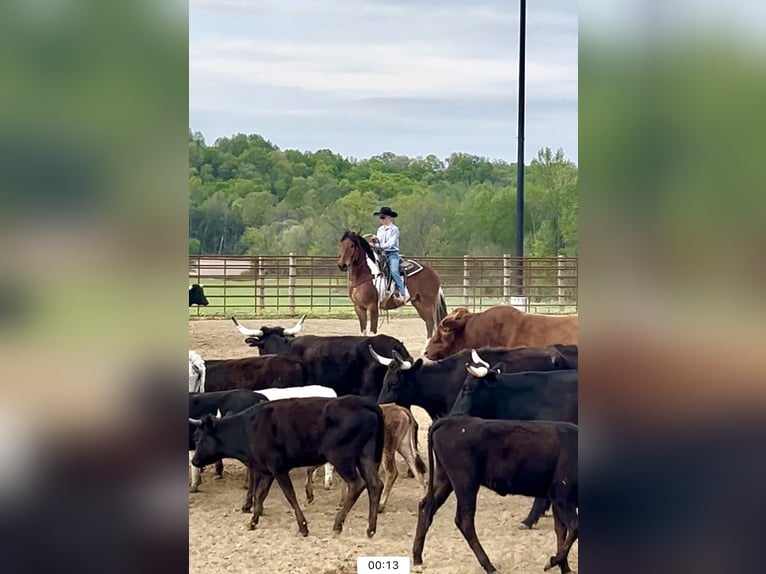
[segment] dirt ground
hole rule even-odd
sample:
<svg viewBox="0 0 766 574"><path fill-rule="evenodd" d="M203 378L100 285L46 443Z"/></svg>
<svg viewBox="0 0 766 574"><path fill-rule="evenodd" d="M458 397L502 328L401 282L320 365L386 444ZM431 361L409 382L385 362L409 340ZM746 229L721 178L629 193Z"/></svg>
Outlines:
<svg viewBox="0 0 766 574"><path fill-rule="evenodd" d="M350 512L340 535L333 535L332 527L340 495L339 477L329 491L324 490L320 477L315 484L315 501L307 506L303 487L304 469L291 472L295 490L308 523L309 537L299 536L293 512L275 482L264 504L264 512L255 531L247 530L251 514L240 513L244 492L245 468L236 461L225 461L224 480L212 480L212 468L205 471L199 493L189 494L189 543L190 573L252 572L302 574L355 574L357 556L410 556L417 519L417 510L421 492L414 479L406 478L406 464L398 458L399 478L394 486L385 512L379 516L377 532L371 540L365 535L368 504L366 491ZM551 515L544 516L533 530L518 530L517 526L530 509L532 499L517 496L501 497L482 487L478 497L476 523L478 537L494 566L502 573L540 573L555 549L555 535ZM454 523L456 503L453 494L437 514L425 542L423 572L429 574L481 574L483 570ZM257 352L246 345L229 320L190 320L190 348L197 351L205 358L235 358L248 356ZM393 319L378 330L401 339L413 356L418 356L424 347L426 327L419 319ZM301 334L359 334L358 322L348 319L307 319ZM415 407L413 411L420 425L420 452L426 462L426 435L430 420L425 411ZM576 542L570 554L570 566L577 571L578 547ZM269 325L293 326L294 321L270 321ZM259 321L245 321L246 326L255 328L264 324Z"/></svg>

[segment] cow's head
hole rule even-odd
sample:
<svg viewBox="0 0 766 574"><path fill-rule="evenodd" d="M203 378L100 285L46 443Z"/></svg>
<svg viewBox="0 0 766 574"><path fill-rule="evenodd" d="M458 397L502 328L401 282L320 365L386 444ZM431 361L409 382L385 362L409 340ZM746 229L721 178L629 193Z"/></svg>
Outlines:
<svg viewBox="0 0 766 574"><path fill-rule="evenodd" d="M473 350L470 361L465 363L467 375L460 392L453 406L450 415L484 416L492 407L491 389L496 383L497 375L501 373L504 365L500 363L492 367Z"/></svg>
<svg viewBox="0 0 766 574"><path fill-rule="evenodd" d="M306 316L304 315L298 321L295 326L290 328L262 326L260 329L250 329L243 326L232 316L232 320L240 333L247 336L245 343L252 347L256 347L260 350L261 354L269 354L286 355L290 353L291 344L301 329Z"/></svg>
<svg viewBox="0 0 766 574"><path fill-rule="evenodd" d="M423 359L418 359L414 361L405 359L394 349L392 358L387 358L380 355L369 345L370 352L377 362L388 367L378 399L378 404L393 403L409 408L413 403L417 381L417 374L423 365Z"/></svg>
<svg viewBox="0 0 766 574"><path fill-rule="evenodd" d="M222 444L217 432L220 422L220 410L215 418L211 415L206 415L200 419L195 419L189 418L189 424L196 428L194 434L195 452L191 462L194 466L201 467L214 463L222 457Z"/></svg>
<svg viewBox="0 0 766 574"><path fill-rule="evenodd" d="M202 306L207 306L209 303L204 292L204 286L200 284L193 284L189 286L189 306L195 305Z"/></svg>
<svg viewBox="0 0 766 574"><path fill-rule="evenodd" d="M429 340L424 353L427 358L433 360L440 360L458 352L465 347L464 329L469 317L474 314L461 307L456 309L442 320L431 339Z"/></svg>

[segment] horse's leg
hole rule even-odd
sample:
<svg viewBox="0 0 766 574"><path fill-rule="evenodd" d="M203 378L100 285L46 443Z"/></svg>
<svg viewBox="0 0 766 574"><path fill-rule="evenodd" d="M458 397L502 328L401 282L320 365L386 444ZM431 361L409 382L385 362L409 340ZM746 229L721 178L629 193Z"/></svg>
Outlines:
<svg viewBox="0 0 766 574"><path fill-rule="evenodd" d="M355 310L359 320L361 334L366 336L367 316L367 312L366 308L360 305L355 303Z"/></svg>
<svg viewBox="0 0 766 574"><path fill-rule="evenodd" d="M377 304L377 296L374 303L369 309L370 330L372 335L377 335L377 330L378 324L379 312Z"/></svg>
<svg viewBox="0 0 766 574"><path fill-rule="evenodd" d="M434 319L435 311L434 302L427 298L421 296L417 301L413 300L412 303L421 319L426 323L427 339L430 339L433 333L434 327Z"/></svg>

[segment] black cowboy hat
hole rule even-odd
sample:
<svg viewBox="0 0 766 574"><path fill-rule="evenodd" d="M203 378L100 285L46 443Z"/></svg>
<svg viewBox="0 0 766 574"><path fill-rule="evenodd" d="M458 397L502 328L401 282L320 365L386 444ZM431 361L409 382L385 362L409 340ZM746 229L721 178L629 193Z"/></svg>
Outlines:
<svg viewBox="0 0 766 574"><path fill-rule="evenodd" d="M393 211L390 207L385 206L380 209L380 211L374 213L373 215L376 216L388 216L394 218L398 216L397 212Z"/></svg>

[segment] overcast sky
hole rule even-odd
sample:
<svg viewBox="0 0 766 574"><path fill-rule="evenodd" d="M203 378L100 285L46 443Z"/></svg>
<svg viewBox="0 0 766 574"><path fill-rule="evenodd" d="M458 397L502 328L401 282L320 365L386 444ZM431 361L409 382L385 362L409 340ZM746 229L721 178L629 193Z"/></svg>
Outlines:
<svg viewBox="0 0 766 574"><path fill-rule="evenodd" d="M258 133L283 149L313 150L327 148L346 156L363 158L389 151L414 157L432 154L445 159L451 152L465 152L510 161L516 160L518 49L518 2L510 0L203 0L190 0L190 128L203 133L207 142L238 133ZM577 2L573 0L534 0L527 7L526 128L525 158L529 161L541 147L563 148L567 157L577 162Z"/></svg>

